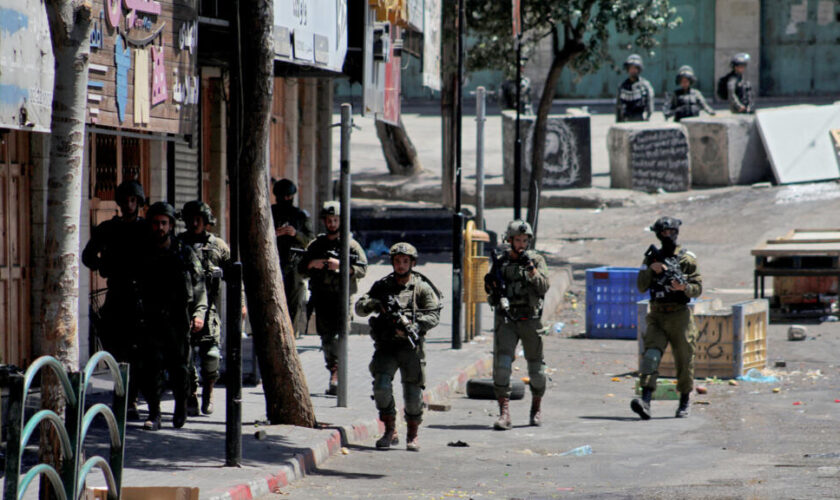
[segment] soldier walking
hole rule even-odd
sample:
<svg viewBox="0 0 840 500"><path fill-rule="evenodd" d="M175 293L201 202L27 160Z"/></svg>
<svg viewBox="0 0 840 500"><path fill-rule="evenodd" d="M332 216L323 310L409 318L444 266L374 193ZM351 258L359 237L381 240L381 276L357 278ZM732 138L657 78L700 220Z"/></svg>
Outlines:
<svg viewBox="0 0 840 500"><path fill-rule="evenodd" d="M142 269L142 301L144 313L144 332L141 349L142 354L141 377L143 394L149 406L149 413L143 427L148 430L159 430L161 421L160 406L161 396L165 388L165 371L168 375L175 401L175 409L172 422L175 428L181 428L186 422L186 404L189 388L189 357L190 333L198 333L204 329L208 306L202 265L192 248L174 237L175 209L167 203L157 202L150 207L147 214L152 229L151 244L143 258Z"/></svg>
<svg viewBox="0 0 840 500"><path fill-rule="evenodd" d="M689 397L693 388L694 354L697 334L693 315L687 304L691 299L702 294L702 278L698 270L695 254L676 244L681 220L670 217L661 217L650 228L662 244L658 250L652 245L644 256L643 268L637 277L637 286L640 292L650 291L650 311L647 315L647 328L644 335L644 352L640 370L642 397L632 400L630 408L644 420L651 419L650 402L657 383L658 369L663 354L670 343L675 362L678 381L677 388L681 395L676 417L680 419L689 415Z"/></svg>
<svg viewBox="0 0 840 500"><path fill-rule="evenodd" d="M303 334L306 326L305 300L306 292L302 275L298 270L300 254L292 249L304 250L314 237L310 224L310 216L306 211L294 206L294 197L297 191L296 185L288 179L281 179L274 184L273 191L277 202L271 207L277 241L277 246L280 258L284 287L290 318L297 337Z"/></svg>
<svg viewBox="0 0 840 500"><path fill-rule="evenodd" d="M369 367L373 378L373 392L380 419L385 425L385 433L376 443L376 448L387 449L399 443L396 430L396 411L393 393L393 381L396 371L400 370L405 407L405 418L407 425L406 448L410 451L419 451L418 429L422 419L423 411L422 392L425 387L425 365L424 342L425 334L439 323L440 305L440 293L427 277L414 270L418 254L415 247L402 241L392 246L389 251L393 272L374 283L369 292L357 301L355 307L356 313L362 317L377 313L369 322L375 345L375 351Z"/></svg>
<svg viewBox="0 0 840 500"><path fill-rule="evenodd" d="M619 87L616 102L616 122L648 121L654 112L654 91L649 81L642 77L643 63L641 56L632 53L626 60L623 65L629 77L623 81Z"/></svg>
<svg viewBox="0 0 840 500"><path fill-rule="evenodd" d="M493 374L495 393L499 404L500 414L493 427L498 430L507 430L511 428L511 420L509 406L511 392L510 377L517 344L521 340L528 367L532 400L530 412L530 426L541 426L541 403L546 387L542 334L546 332L541 320L544 297L549 288L548 269L543 257L533 250L527 250L534 235L531 226L523 220L515 220L509 223L505 236L509 246L500 257L493 257L493 264L485 279L485 287L495 312L494 326Z"/></svg>
<svg viewBox="0 0 840 500"><path fill-rule="evenodd" d="M715 115L715 112L709 105L701 92L693 87L696 83L696 77L693 70L690 66L685 65L680 68L676 77L676 84L680 87L673 94L667 94L663 106L663 113L666 119L672 116L675 122L677 122L684 118L696 117L700 115L701 109L710 115Z"/></svg>
<svg viewBox="0 0 840 500"><path fill-rule="evenodd" d="M147 239L148 226L145 220L139 216L139 208L145 204L145 197L142 186L136 181L130 180L122 183L117 187L115 195L121 214L96 226L92 231L91 236L82 253L82 263L107 279L107 290L104 303L99 312L99 321L94 322L97 335L101 341L103 349L112 354L117 361L130 364L129 390L127 417L132 420L138 420L137 399L139 378L137 373L139 332L138 327L142 319L138 309L139 293L139 271L138 264L143 247Z"/></svg>
<svg viewBox="0 0 840 500"><path fill-rule="evenodd" d="M330 373L330 379L326 395L337 395L338 373L338 339L342 324L348 318L342 318L336 313L338 304L341 299L341 286L339 254L341 246L340 235L340 206L337 201L324 202L320 215L327 232L320 235L310 243L299 265L299 271L311 281L309 285L316 316L316 328L320 337L325 359L326 367ZM350 295L356 294L357 283L366 273L367 261L363 247L350 236Z"/></svg>
<svg viewBox="0 0 840 500"><path fill-rule="evenodd" d="M219 377L221 321L219 310L221 283L225 269L229 268L231 261L230 249L224 240L208 231L216 222L209 205L196 199L185 204L180 214L188 229L179 235L178 239L193 250L201 262L208 305L203 327L197 331L192 331L190 337L190 388L187 403L187 412L190 417L198 415L197 389L198 385L198 372L193 355L193 348L197 347L201 370L202 395L201 412L208 415L214 412L213 392L214 386Z"/></svg>

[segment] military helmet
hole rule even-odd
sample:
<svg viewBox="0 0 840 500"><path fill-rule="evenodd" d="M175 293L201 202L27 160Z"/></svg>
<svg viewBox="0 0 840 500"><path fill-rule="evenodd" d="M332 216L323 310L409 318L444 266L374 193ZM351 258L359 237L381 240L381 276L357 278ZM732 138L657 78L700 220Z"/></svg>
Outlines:
<svg viewBox="0 0 840 500"><path fill-rule="evenodd" d="M288 179L284 179L277 180L274 184L272 190L274 195L279 199L284 197L293 195L297 193L297 188L294 182Z"/></svg>
<svg viewBox="0 0 840 500"><path fill-rule="evenodd" d="M391 258L392 258L399 254L406 255L415 260L418 258L418 254L417 250L414 246L409 243L405 242L398 242L390 247L389 254Z"/></svg>
<svg viewBox="0 0 840 500"><path fill-rule="evenodd" d="M534 237L534 234L531 225L527 222L521 219L517 219L509 222L505 235L505 240L508 240L516 236L521 234L525 234L532 238Z"/></svg>
<svg viewBox="0 0 840 500"><path fill-rule="evenodd" d="M628 56L623 65L626 71L630 66L634 66L638 67L639 71L643 71L643 61L641 56L637 54L632 54Z"/></svg>
<svg viewBox="0 0 840 500"><path fill-rule="evenodd" d="M169 217L172 223L174 224L176 216L175 210L173 206L168 203L160 201L155 203L150 206L146 213L146 218L151 219L156 216L160 215L164 215Z"/></svg>
<svg viewBox="0 0 840 500"><path fill-rule="evenodd" d="M145 204L145 195L141 184L135 180L128 180L121 183L116 189L115 196L115 200L119 206L123 205L129 196L136 196L139 207Z"/></svg>
<svg viewBox="0 0 840 500"><path fill-rule="evenodd" d="M679 85L682 78L688 78L692 85L696 83L696 77L692 67L687 65L684 65L679 68L676 78L676 84Z"/></svg>
<svg viewBox="0 0 840 500"><path fill-rule="evenodd" d="M682 222L681 220L671 217L666 217L657 218L656 222L648 228L655 233L660 233L665 230L674 230L678 232Z"/></svg>
<svg viewBox="0 0 840 500"><path fill-rule="evenodd" d="M193 200L185 204L182 209L181 212L182 219L187 223L194 216L199 215L203 217L205 224L215 225L216 221L215 217L213 216L211 207L205 202L198 200Z"/></svg>
<svg viewBox="0 0 840 500"><path fill-rule="evenodd" d="M742 65L747 65L750 60L750 55L747 53L741 52L743 53L738 53L733 56L730 63L731 67Z"/></svg>
<svg viewBox="0 0 840 500"><path fill-rule="evenodd" d="M324 202L320 213L320 217L323 218L327 216L333 215L337 216L341 214L340 203L337 201L330 201Z"/></svg>

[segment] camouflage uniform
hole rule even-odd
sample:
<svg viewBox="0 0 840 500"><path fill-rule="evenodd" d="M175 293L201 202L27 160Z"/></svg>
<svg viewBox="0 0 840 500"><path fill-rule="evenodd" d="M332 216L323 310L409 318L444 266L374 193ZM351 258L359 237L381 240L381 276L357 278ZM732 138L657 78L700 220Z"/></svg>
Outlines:
<svg viewBox="0 0 840 500"><path fill-rule="evenodd" d="M296 255L291 249L294 248L304 250L313 239L313 234L310 224L308 213L290 204L277 203L271 206L275 230L285 225L293 227L296 232L295 236L286 235L277 237L277 246L279 254L286 298L291 321L297 335L303 334L306 326L305 305L306 293L303 276L298 270L300 255Z"/></svg>
<svg viewBox="0 0 840 500"><path fill-rule="evenodd" d="M673 117L675 122L679 122L681 119L699 116L702 109L711 115L716 114L709 105L700 91L691 87L687 91L681 88L666 96L666 100L663 104L663 113L666 118Z"/></svg>

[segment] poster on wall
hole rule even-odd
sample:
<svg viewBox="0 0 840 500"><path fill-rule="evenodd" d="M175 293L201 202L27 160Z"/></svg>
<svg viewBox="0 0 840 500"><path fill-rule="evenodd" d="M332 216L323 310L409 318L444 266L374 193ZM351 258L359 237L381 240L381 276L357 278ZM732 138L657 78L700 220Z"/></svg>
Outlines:
<svg viewBox="0 0 840 500"><path fill-rule="evenodd" d="M297 64L317 67L341 73L347 49L347 0L287 0L273 2L274 22L275 56L276 60Z"/></svg>
<svg viewBox="0 0 840 500"><path fill-rule="evenodd" d="M41 132L50 132L52 102L54 79L54 60L46 11L43 2L12 0L0 0L0 128L8 128Z"/></svg>
<svg viewBox="0 0 840 500"><path fill-rule="evenodd" d="M441 25L441 0L425 0L423 61L422 77L423 85L433 90L439 91L441 87L440 71L441 35L440 31Z"/></svg>

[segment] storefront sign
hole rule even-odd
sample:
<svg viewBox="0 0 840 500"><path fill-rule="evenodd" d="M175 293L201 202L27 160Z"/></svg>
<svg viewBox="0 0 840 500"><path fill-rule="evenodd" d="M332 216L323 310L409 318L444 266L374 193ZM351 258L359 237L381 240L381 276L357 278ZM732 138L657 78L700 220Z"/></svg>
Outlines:
<svg viewBox="0 0 840 500"><path fill-rule="evenodd" d="M277 60L291 63L317 67L337 72L341 72L347 49L347 0L287 0L274 3L274 18L275 56Z"/></svg>

